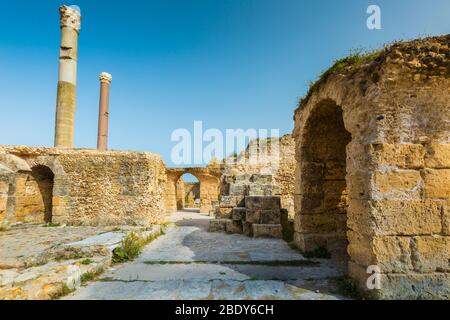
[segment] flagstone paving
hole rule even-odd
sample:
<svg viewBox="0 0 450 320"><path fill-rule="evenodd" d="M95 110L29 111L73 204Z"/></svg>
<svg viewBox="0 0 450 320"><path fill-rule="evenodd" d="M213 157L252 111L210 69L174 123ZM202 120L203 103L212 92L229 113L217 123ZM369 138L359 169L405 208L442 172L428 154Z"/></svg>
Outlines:
<svg viewBox="0 0 450 320"><path fill-rule="evenodd" d="M207 230L210 218L193 211L186 212L182 211L172 215L169 220L175 224L165 234L148 245L137 259L130 263L115 266L102 275L100 279L81 288L65 299L309 299L341 299L335 293L332 279L340 275L340 271L331 261L322 259L308 260L298 252L290 248L286 242L276 239L255 239L240 235L231 235L219 233L209 233Z"/></svg>

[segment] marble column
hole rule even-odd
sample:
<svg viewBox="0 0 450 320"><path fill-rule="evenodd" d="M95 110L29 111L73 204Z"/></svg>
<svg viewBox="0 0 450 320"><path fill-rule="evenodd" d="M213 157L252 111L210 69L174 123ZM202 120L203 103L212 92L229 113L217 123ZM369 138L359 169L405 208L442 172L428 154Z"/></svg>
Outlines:
<svg viewBox="0 0 450 320"><path fill-rule="evenodd" d="M108 146L107 147L108 141L108 126L109 104L109 95L110 85L112 80L112 76L106 72L102 72L99 77L100 81L100 96L99 109L98 130L97 149L102 150L107 150Z"/></svg>

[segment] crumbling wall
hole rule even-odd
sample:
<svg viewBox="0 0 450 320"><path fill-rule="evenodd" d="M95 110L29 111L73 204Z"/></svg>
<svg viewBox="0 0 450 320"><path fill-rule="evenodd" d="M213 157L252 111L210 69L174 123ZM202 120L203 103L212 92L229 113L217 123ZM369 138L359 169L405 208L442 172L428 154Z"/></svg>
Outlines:
<svg viewBox="0 0 450 320"><path fill-rule="evenodd" d="M33 204L37 198L33 196L22 204L20 199L22 187L21 183L25 182L24 188L27 188L23 175L30 175L35 167L45 167L53 173L52 206L51 220L55 223L66 223L72 225L147 225L163 221L165 213L163 189L166 179L164 164L159 156L147 153L116 151L109 151L44 148L16 147L5 147L0 147L0 162L7 166L6 157L11 155L20 159L26 163L29 170L15 170L15 190L11 213L8 218L10 222L19 221L27 222L30 215L21 209ZM37 189L33 188L32 195ZM32 182L29 186L36 185Z"/></svg>
<svg viewBox="0 0 450 320"><path fill-rule="evenodd" d="M223 179L229 179L224 176L230 176L232 177L248 175L249 177L254 174L269 175L273 177L271 183L273 187L273 191L270 195L280 196L281 200L281 206L287 209L291 218L293 218L295 212L294 208L295 170L296 161L295 160L295 141L291 135L286 135L280 138L259 139L251 141L245 150L238 155L236 159L232 157L224 160L223 167ZM228 190L222 189L221 195L227 195ZM278 147L272 149L275 141Z"/></svg>
<svg viewBox="0 0 450 320"><path fill-rule="evenodd" d="M336 235L346 236L348 242L347 253L333 252L336 258L349 259L348 267L349 275L358 281L361 289L371 296L377 298L446 299L450 298L450 125L450 35L396 44L387 49L366 57L341 60L314 86L295 113L296 171L295 211L295 242L304 251L325 245L331 252ZM328 121L342 121L344 127L336 131L331 127L316 127ZM344 144L340 142L346 131L351 135L345 148L345 162L342 159ZM367 287L367 281L371 275L373 280L374 287ZM345 218L337 220L339 209ZM338 145L341 151L332 151ZM345 186L342 178L345 173ZM336 215L329 214L331 209Z"/></svg>

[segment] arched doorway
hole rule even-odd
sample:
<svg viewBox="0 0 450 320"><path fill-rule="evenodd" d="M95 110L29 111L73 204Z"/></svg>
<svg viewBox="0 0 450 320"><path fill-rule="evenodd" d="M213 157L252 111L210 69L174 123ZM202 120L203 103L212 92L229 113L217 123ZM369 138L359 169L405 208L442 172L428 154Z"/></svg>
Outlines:
<svg viewBox="0 0 450 320"><path fill-rule="evenodd" d="M177 182L176 188L177 210L189 210L200 211L200 182L198 178L194 175L187 173L181 176Z"/></svg>
<svg viewBox="0 0 450 320"><path fill-rule="evenodd" d="M305 251L312 251L318 248L323 248L330 252L332 257L346 265L348 260L347 247L347 219L348 195L346 181L346 148L351 139L351 134L345 130L341 107L331 100L325 100L315 106L309 115L302 130L299 162L299 205L297 212L296 221L297 242L300 248Z"/></svg>
<svg viewBox="0 0 450 320"><path fill-rule="evenodd" d="M31 172L25 173L21 173L17 181L16 200L16 217L17 221L33 223L47 223L52 221L52 204L53 194L54 174L47 166L38 165L31 168Z"/></svg>

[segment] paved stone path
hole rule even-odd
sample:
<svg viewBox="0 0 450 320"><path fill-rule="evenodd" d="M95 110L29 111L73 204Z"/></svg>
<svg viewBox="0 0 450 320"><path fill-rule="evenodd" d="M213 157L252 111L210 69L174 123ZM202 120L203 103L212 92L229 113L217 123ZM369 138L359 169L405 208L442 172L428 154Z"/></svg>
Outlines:
<svg viewBox="0 0 450 320"><path fill-rule="evenodd" d="M340 297L329 293L334 290L330 279L340 274L338 270L329 260L308 260L281 240L271 239L254 239L243 236L208 232L209 217L193 212L177 212L169 218L176 225L168 229L167 233L148 245L138 259L130 263L115 267L104 274L99 281L91 283L72 294L66 299L336 299Z"/></svg>

